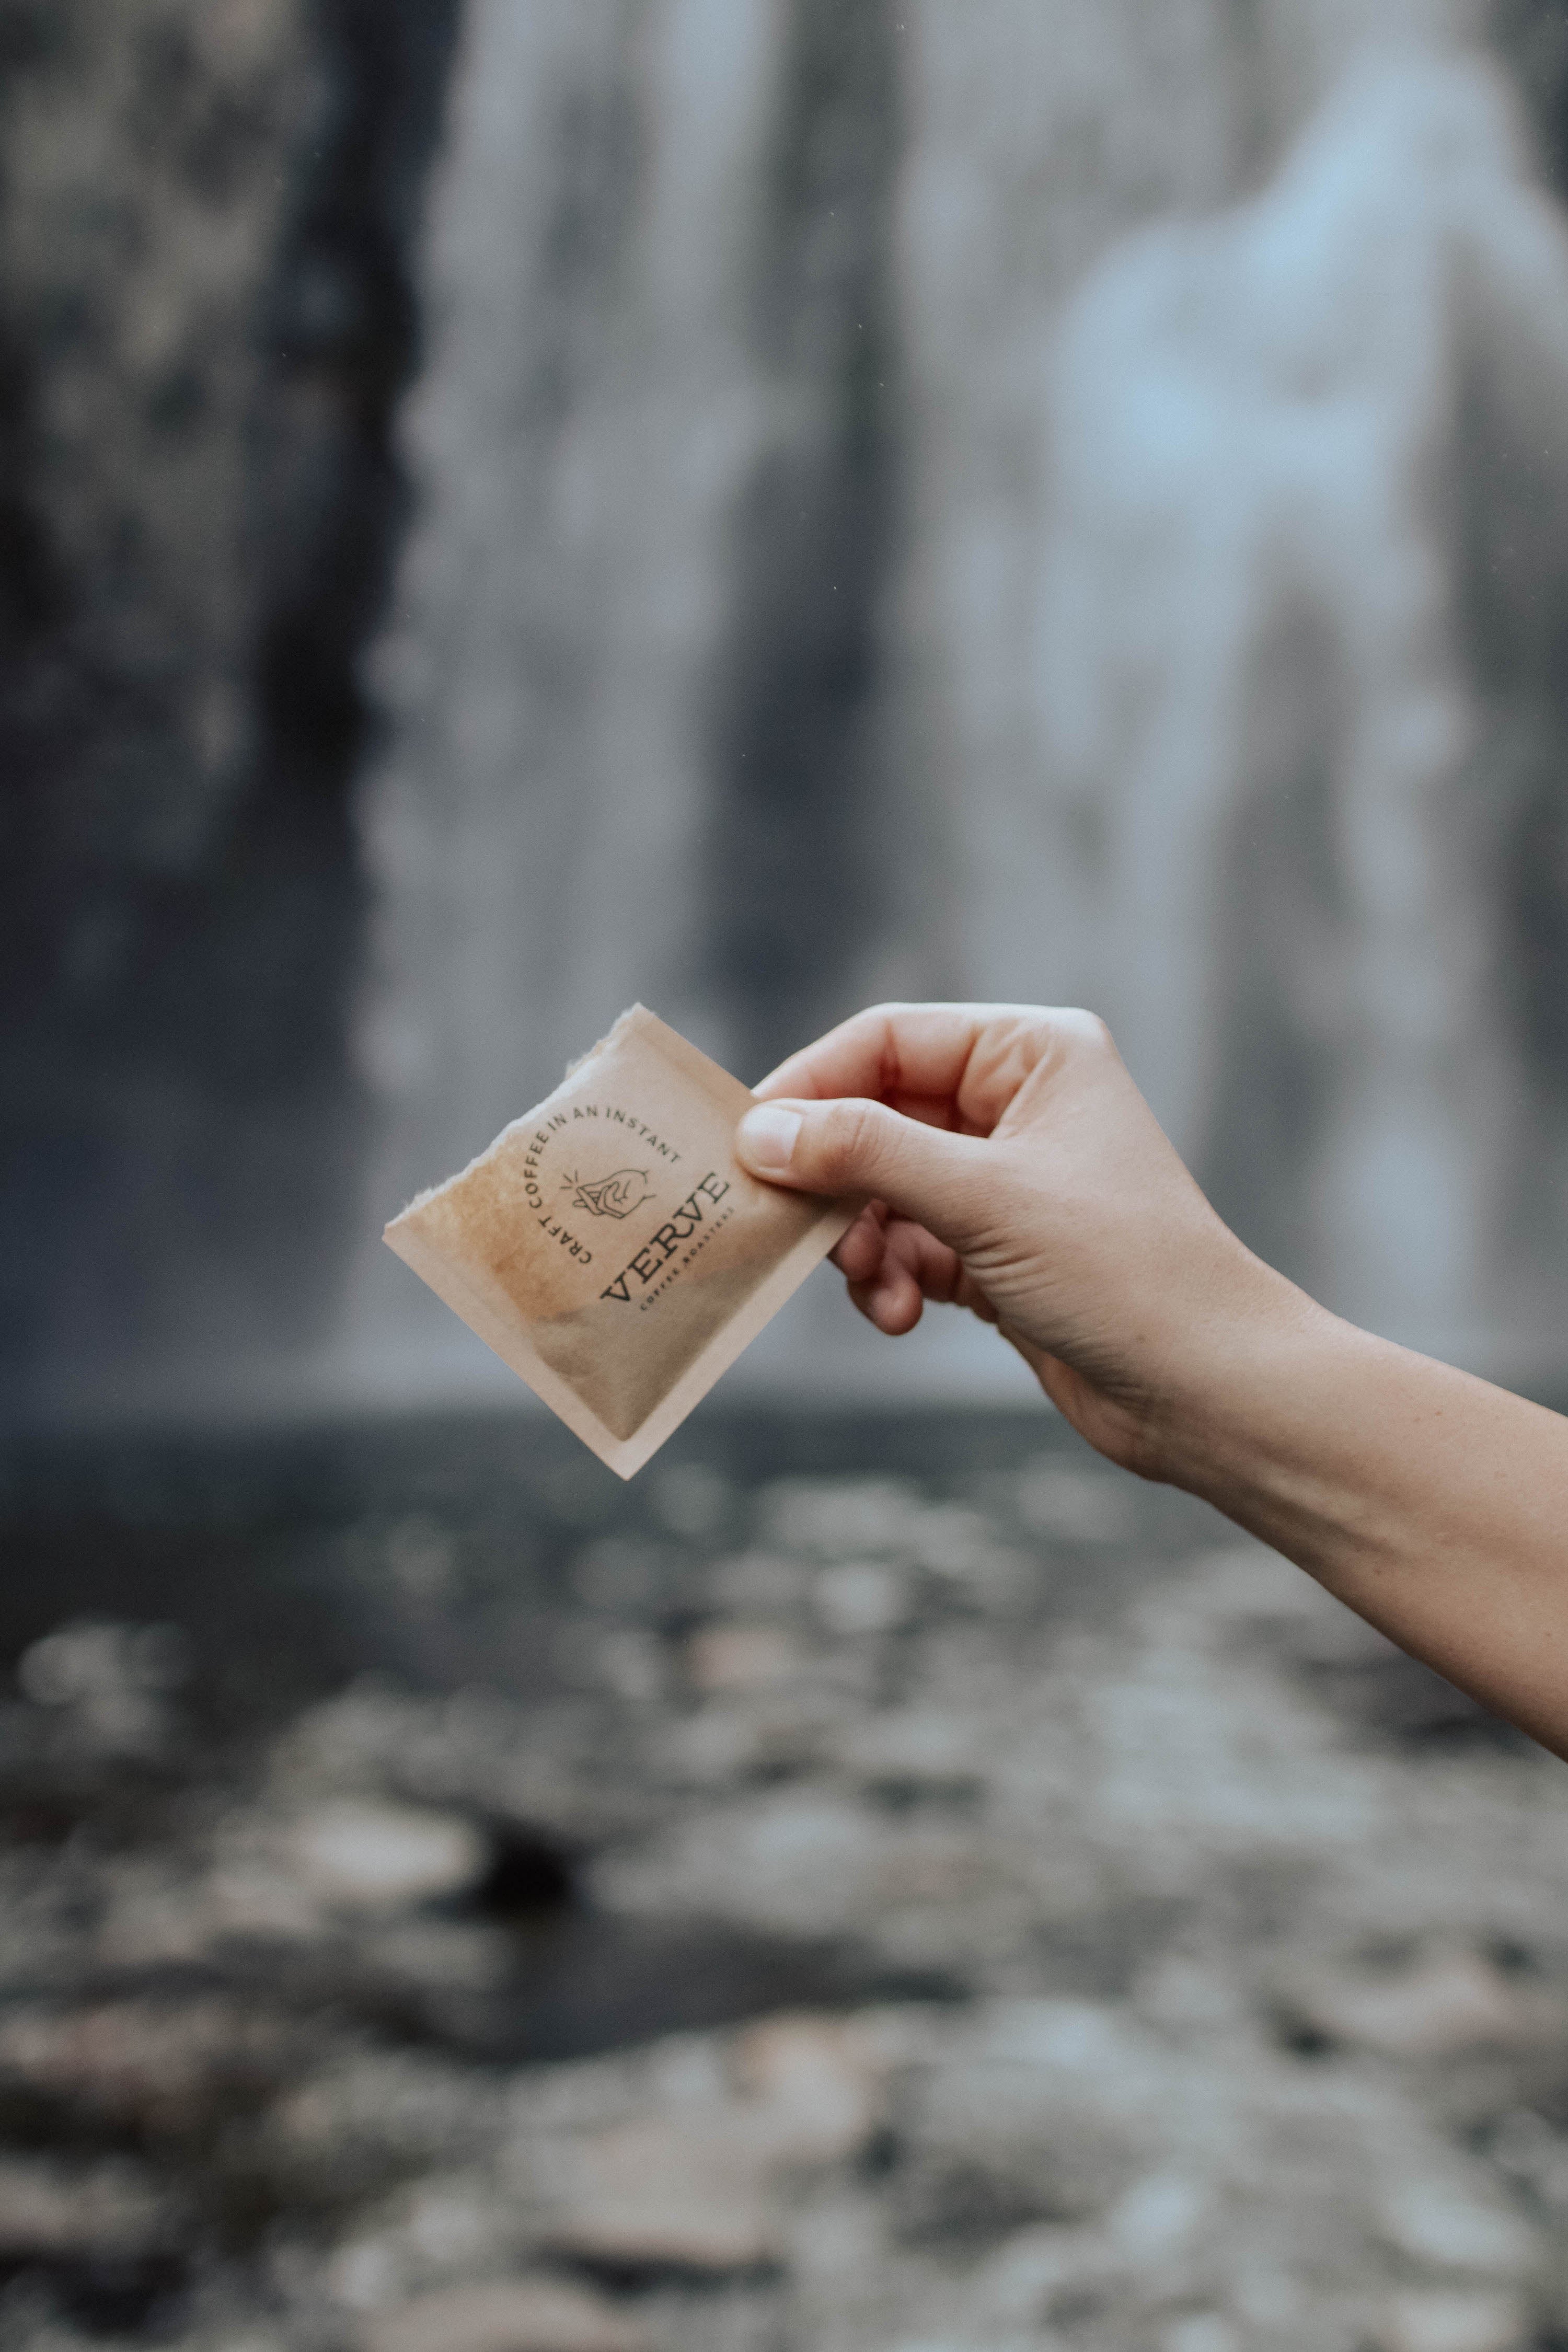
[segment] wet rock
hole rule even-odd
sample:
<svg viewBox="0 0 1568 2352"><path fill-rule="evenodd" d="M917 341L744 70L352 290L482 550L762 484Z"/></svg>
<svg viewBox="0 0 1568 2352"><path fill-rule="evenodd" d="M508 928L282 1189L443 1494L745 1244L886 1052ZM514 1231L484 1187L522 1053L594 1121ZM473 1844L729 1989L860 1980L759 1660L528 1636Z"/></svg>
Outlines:
<svg viewBox="0 0 1568 2352"><path fill-rule="evenodd" d="M617 1738L608 1738L604 1705L573 1696L523 1708L493 1689L472 1686L443 1699L415 1696L366 1678L302 1716L277 1743L269 1761L269 1792L276 1810L299 1816L337 1801L386 1803L517 1824L568 1842L635 1829L647 1818L647 1795L612 1767L619 1761ZM601 1680L602 1629L576 1621L563 1633L591 1664L593 1680Z"/></svg>
<svg viewBox="0 0 1568 2352"><path fill-rule="evenodd" d="M716 1560L710 1573L710 1599L712 1605L745 1616L784 1621L802 1612L812 1585L815 1569L803 1559L773 1550L753 1549Z"/></svg>
<svg viewBox="0 0 1568 2352"><path fill-rule="evenodd" d="M483 1875L490 1856L486 1839L474 1823L459 1816L343 1798L323 1805L300 1818L283 1834L283 1850L311 1893L336 1905L371 1909L389 1908L457 1895L472 1889Z"/></svg>
<svg viewBox="0 0 1568 2352"><path fill-rule="evenodd" d="M871 1886L888 1852L888 1822L874 1811L817 1786L774 1793L683 1820L668 1840L652 1839L639 1848L606 1856L593 1872L593 1884L612 1908L658 1913L679 1911L733 1918L762 1928L797 1934L841 1931L874 1905Z"/></svg>
<svg viewBox="0 0 1568 2352"><path fill-rule="evenodd" d="M1207 2312L1186 2315L1173 2322L1160 2336L1160 2352L1241 2352L1241 2338L1234 2325L1221 2314Z"/></svg>
<svg viewBox="0 0 1568 2352"><path fill-rule="evenodd" d="M1429 1952L1401 1971L1326 1973L1294 1987L1283 2004L1289 2023L1328 2041L1358 2045L1395 2058L1436 2059L1479 2048L1525 2048L1555 2039L1564 2022L1562 2003L1522 1988L1474 1950Z"/></svg>
<svg viewBox="0 0 1568 2352"><path fill-rule="evenodd" d="M171 1736L168 1699L188 1678L189 1663L186 1641L177 1627L165 1624L132 1624L110 1621L74 1621L33 1643L19 1661L16 1676L25 1696L37 1706L58 1711L80 1743L108 1757L144 1758L159 1754Z"/></svg>
<svg viewBox="0 0 1568 2352"><path fill-rule="evenodd" d="M594 1658L594 1679L623 1700L651 1706L664 1696L669 1678L665 1646L655 1633L627 1626L600 1638Z"/></svg>
<svg viewBox="0 0 1568 2352"><path fill-rule="evenodd" d="M1510 2179L1519 2183L1548 2211L1559 2217L1568 2216L1568 2137L1552 2127L1539 2113L1521 2107L1504 2116L1492 2131L1489 2152L1493 2163Z"/></svg>
<svg viewBox="0 0 1568 2352"><path fill-rule="evenodd" d="M837 1758L843 1767L871 1787L890 1794L940 1796L972 1795L983 1789L985 1744L973 1723L956 1712L910 1709L879 1714L852 1724L836 1746Z"/></svg>
<svg viewBox="0 0 1568 2352"><path fill-rule="evenodd" d="M737 1504L737 1493L732 1481L712 1467L696 1464L675 1464L661 1471L652 1484L649 1499L655 1516L673 1535L693 1540L710 1538L720 1531Z"/></svg>
<svg viewBox="0 0 1568 2352"><path fill-rule="evenodd" d="M864 2148L880 2119L883 2072L874 2037L855 2021L788 2014L767 2020L736 2035L726 2049L697 2040L670 2043L647 2084L663 2111L640 2114L569 2142L544 2168L558 2166L558 2184L546 2241L558 2251L616 2272L685 2272L715 2274L754 2270L776 2261L782 2246L779 2192L790 2176L842 2162Z"/></svg>
<svg viewBox="0 0 1568 2352"><path fill-rule="evenodd" d="M0 2090L66 2108L76 2116L158 2137L195 2132L278 2086L300 2051L300 2031L251 2005L216 1996L178 2004L143 2000L111 2001L67 2010L31 2004L0 2014Z"/></svg>
<svg viewBox="0 0 1568 2352"><path fill-rule="evenodd" d="M437 2288L507 2273L528 2246L526 2222L521 2221L515 2198L502 2189L489 2171L456 2171L424 2176L374 2211L337 2246L326 2269L325 2283L332 2301L352 2310L368 2314L399 2307Z"/></svg>
<svg viewBox="0 0 1568 2352"><path fill-rule="evenodd" d="M767 2192L767 2159L723 2112L679 2117L651 2117L619 2126L577 2147L564 2162L563 2203L546 2232L546 2242L556 2251L615 2273L662 2272L720 2273L752 2270L774 2261L780 2249L779 2218Z"/></svg>
<svg viewBox="0 0 1568 2352"><path fill-rule="evenodd" d="M831 1633L843 1636L884 1633L905 1622L910 1612L911 1598L908 1575L889 1562L867 1559L847 1561L823 1569L811 1590L814 1611Z"/></svg>
<svg viewBox="0 0 1568 2352"><path fill-rule="evenodd" d="M768 1626L714 1625L693 1634L686 1648L687 1673L695 1688L705 1693L742 1692L783 1683L799 1671L802 1660L796 1643L785 1630Z"/></svg>
<svg viewBox="0 0 1568 2352"><path fill-rule="evenodd" d="M1428 2294L1412 2293L1394 2296L1375 2337L1378 2352L1521 2352L1531 2335L1528 2312L1519 2299L1510 2295Z"/></svg>
<svg viewBox="0 0 1568 2352"><path fill-rule="evenodd" d="M795 1479L780 1481L767 1487L758 1498L757 1519L763 1540L788 1551L845 1558L908 1549L917 1538L929 1509L914 1487L901 1480L871 1478L823 1480Z"/></svg>
<svg viewBox="0 0 1568 2352"><path fill-rule="evenodd" d="M9 2156L0 2159L0 2263L132 2261L168 2247L183 2217L147 2173L125 2162L84 2167Z"/></svg>
<svg viewBox="0 0 1568 2352"><path fill-rule="evenodd" d="M1460 2183L1436 2175L1412 2178L1385 2186L1382 2195L1380 2220L1384 2240L1402 2254L1430 2268L1514 2279L1524 2276L1536 2265L1543 2250L1524 2221L1500 2200L1488 2200L1476 2185Z"/></svg>
<svg viewBox="0 0 1568 2352"><path fill-rule="evenodd" d="M731 2072L748 2105L738 2123L770 2166L826 2165L852 2157L865 2146L877 2127L882 2103L882 2076L872 2037L855 2021L799 2016L771 2019L741 2034L731 2048Z"/></svg>
<svg viewBox="0 0 1568 2352"><path fill-rule="evenodd" d="M519 2278L467 2284L423 2296L368 2324L362 2339L365 2352L644 2352L650 2340L646 2329L599 2295L556 2280Z"/></svg>
<svg viewBox="0 0 1568 2352"><path fill-rule="evenodd" d="M1106 2240L1124 2260L1142 2268L1167 2259L1185 2246L1209 2213L1213 2200L1208 2185L1178 2170L1161 2170L1139 2181L1121 2197L1105 2219Z"/></svg>
<svg viewBox="0 0 1568 2352"><path fill-rule="evenodd" d="M1137 1503L1125 1480L1045 1455L1019 1471L1012 1480L1012 1499L1021 1523L1033 1533L1075 1543L1107 1545L1131 1541L1137 1532Z"/></svg>
<svg viewBox="0 0 1568 2352"><path fill-rule="evenodd" d="M1140 2135L1122 2113L1138 2056L1104 2013L1070 2004L1021 2003L1000 2009L988 2030L964 2042L915 2087L898 2121L910 2158L895 2188L894 2210L905 2240L979 2247L1034 2222L1076 2221L1098 2214L1130 2187L1140 2164Z"/></svg>
<svg viewBox="0 0 1568 2352"><path fill-rule="evenodd" d="M478 2161L496 2143L503 2105L502 2092L491 2075L407 2052L352 2053L352 2049L282 2097L269 2111L247 2160L277 2196L307 2210L346 2206L385 2192L392 2184L426 2170Z"/></svg>

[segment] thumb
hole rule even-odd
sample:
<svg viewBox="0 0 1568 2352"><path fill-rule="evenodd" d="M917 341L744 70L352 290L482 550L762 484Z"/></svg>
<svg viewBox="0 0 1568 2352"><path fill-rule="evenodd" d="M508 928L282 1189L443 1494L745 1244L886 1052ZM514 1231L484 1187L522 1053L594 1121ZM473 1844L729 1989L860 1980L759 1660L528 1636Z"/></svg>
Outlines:
<svg viewBox="0 0 1568 2352"><path fill-rule="evenodd" d="M743 1115L735 1137L736 1156L752 1173L772 1182L821 1194L858 1193L876 1197L958 1249L978 1220L988 1184L984 1141L928 1126L868 1099L837 1098L826 1101L768 1100Z"/></svg>

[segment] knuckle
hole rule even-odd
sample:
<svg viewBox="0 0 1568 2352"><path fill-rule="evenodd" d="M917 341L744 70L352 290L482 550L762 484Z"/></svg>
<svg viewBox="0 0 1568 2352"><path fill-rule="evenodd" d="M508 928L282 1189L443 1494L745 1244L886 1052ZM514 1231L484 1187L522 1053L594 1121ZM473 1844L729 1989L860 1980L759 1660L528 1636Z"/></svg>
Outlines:
<svg viewBox="0 0 1568 2352"><path fill-rule="evenodd" d="M1056 1017L1067 1037L1077 1050L1099 1057L1114 1055L1116 1049L1110 1027L1100 1016L1084 1008L1070 1008L1061 1012Z"/></svg>
<svg viewBox="0 0 1568 2352"><path fill-rule="evenodd" d="M883 1156L882 1117L879 1107L865 1100L843 1099L834 1103L821 1121L817 1139L819 1171L831 1178L853 1181L864 1189Z"/></svg>

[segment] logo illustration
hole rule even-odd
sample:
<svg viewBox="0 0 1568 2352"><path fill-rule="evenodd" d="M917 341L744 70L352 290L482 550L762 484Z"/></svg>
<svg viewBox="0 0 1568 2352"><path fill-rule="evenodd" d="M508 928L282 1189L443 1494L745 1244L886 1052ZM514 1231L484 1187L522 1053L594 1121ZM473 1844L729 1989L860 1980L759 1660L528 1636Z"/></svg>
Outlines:
<svg viewBox="0 0 1568 2352"><path fill-rule="evenodd" d="M647 1170L626 1168L598 1179L584 1180L575 1175L567 1175L562 1189L573 1192L573 1208L595 1217L607 1216L622 1220L651 1196Z"/></svg>

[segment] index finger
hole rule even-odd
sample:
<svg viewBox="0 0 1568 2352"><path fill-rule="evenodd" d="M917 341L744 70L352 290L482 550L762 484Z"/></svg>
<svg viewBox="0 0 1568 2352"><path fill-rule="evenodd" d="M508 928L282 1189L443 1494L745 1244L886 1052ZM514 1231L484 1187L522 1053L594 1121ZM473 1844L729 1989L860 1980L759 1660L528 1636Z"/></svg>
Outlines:
<svg viewBox="0 0 1568 2352"><path fill-rule="evenodd" d="M934 1124L988 1133L1028 1076L1064 1039L1064 1030L1077 1016L1037 1007L1006 1004L888 1003L858 1013L779 1065L753 1090L760 1098L868 1097Z"/></svg>

